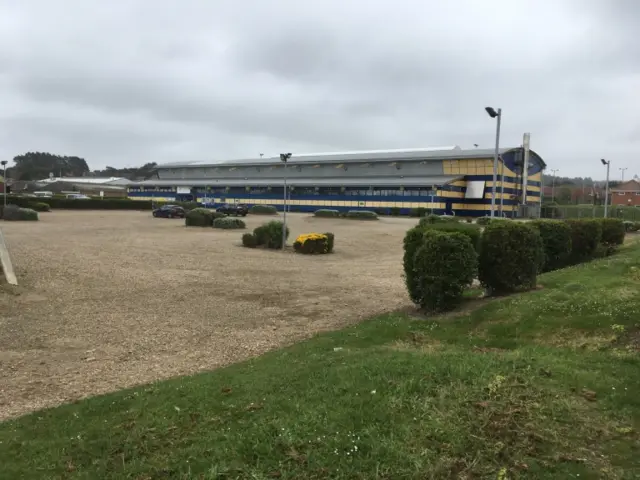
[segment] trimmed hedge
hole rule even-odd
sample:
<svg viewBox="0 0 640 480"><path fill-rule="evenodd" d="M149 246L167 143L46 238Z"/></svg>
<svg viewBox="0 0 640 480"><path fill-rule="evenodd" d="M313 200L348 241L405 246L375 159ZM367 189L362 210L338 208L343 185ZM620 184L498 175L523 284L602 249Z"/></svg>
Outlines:
<svg viewBox="0 0 640 480"><path fill-rule="evenodd" d="M203 208L197 208L187 212L185 216L185 226L212 227L214 220L219 218L223 218L226 216L224 214L211 209Z"/></svg>
<svg viewBox="0 0 640 480"><path fill-rule="evenodd" d="M244 233L242 237L242 244L244 247L251 248L256 248L257 246L257 241L255 235L252 233Z"/></svg>
<svg viewBox="0 0 640 480"><path fill-rule="evenodd" d="M277 214L277 210L275 206L269 205L265 205L257 204L259 205L254 205L249 209L249 213L252 214L271 215L275 215Z"/></svg>
<svg viewBox="0 0 640 480"><path fill-rule="evenodd" d="M418 303L426 312L439 312L451 310L460 304L463 298L463 292L472 282L476 275L478 262L477 254L468 237L460 233L430 230L423 233L421 244L415 253L413 260L413 270L415 281L415 290L412 295L418 297Z"/></svg>
<svg viewBox="0 0 640 480"><path fill-rule="evenodd" d="M38 213L34 210L27 208L22 208L15 205L8 205L5 207L3 207L1 217L6 221L39 221Z"/></svg>
<svg viewBox="0 0 640 480"><path fill-rule="evenodd" d="M414 267L414 262L415 254L422 245L424 241L425 228L417 225L406 232L403 243L404 249L403 262L403 266L406 286L411 300L414 304L419 304L421 297L421 291L418 282L418 277Z"/></svg>
<svg viewBox="0 0 640 480"><path fill-rule="evenodd" d="M423 207L417 207L419 208L414 208L410 209L409 214L410 217L423 217L426 215L427 209Z"/></svg>
<svg viewBox="0 0 640 480"><path fill-rule="evenodd" d="M70 199L57 197L51 197L46 199L46 203L53 209L99 210L151 210L153 202L145 200L138 200L111 198ZM24 208L29 208L29 205L37 201L32 197L10 196L8 198L8 202ZM177 202L170 204L178 204Z"/></svg>
<svg viewBox="0 0 640 480"><path fill-rule="evenodd" d="M37 212L47 212L51 211L50 205L48 203L42 202L31 202L28 207Z"/></svg>
<svg viewBox="0 0 640 480"><path fill-rule="evenodd" d="M542 239L545 254L543 270L545 272L551 271L562 268L568 265L571 256L572 248L572 232L571 228L566 222L558 220L534 220L528 224L537 229Z"/></svg>
<svg viewBox="0 0 640 480"><path fill-rule="evenodd" d="M565 222L571 228L572 244L572 248L570 262L576 264L592 259L595 254L602 237L602 223L596 219L571 219Z"/></svg>
<svg viewBox="0 0 640 480"><path fill-rule="evenodd" d="M214 218L212 226L214 228L227 229L243 229L247 227L244 221L238 218L226 217L220 217L218 218Z"/></svg>
<svg viewBox="0 0 640 480"><path fill-rule="evenodd" d="M523 289L530 289L536 286L537 275L542 267L544 259L544 248L542 239L537 229L520 222L491 222L485 229L481 237L479 261L479 280L486 289L488 293L493 295L509 293Z"/></svg>
<svg viewBox="0 0 640 480"><path fill-rule="evenodd" d="M363 210L351 210L346 213L346 218L352 219L363 220L378 220L378 216L375 212L371 211Z"/></svg>
<svg viewBox="0 0 640 480"><path fill-rule="evenodd" d="M275 220L258 227L254 229L253 234L255 238L257 246L263 246L267 248L276 249L282 248L283 224L282 222ZM288 238L290 232L287 226L286 233L286 238Z"/></svg>
<svg viewBox="0 0 640 480"><path fill-rule="evenodd" d="M478 252L479 249L481 234L481 229L478 225L465 223L444 221L444 222L429 223L423 224L420 221L419 228L423 228L423 231L430 230L435 230L443 232L451 233L455 232L460 233L468 237L471 243Z"/></svg>
<svg viewBox="0 0 640 480"><path fill-rule="evenodd" d="M445 223L460 223L456 217L452 216L428 215L420 219L419 224L422 225L438 224Z"/></svg>
<svg viewBox="0 0 640 480"><path fill-rule="evenodd" d="M495 217L485 216L477 219L476 222L477 225L485 226L490 224L495 221L510 221L510 219L509 218L501 217Z"/></svg>
<svg viewBox="0 0 640 480"><path fill-rule="evenodd" d="M331 252L329 245L329 239L327 234L313 233L299 235L293 243L294 250L298 253L307 254L326 254Z"/></svg>
<svg viewBox="0 0 640 480"><path fill-rule="evenodd" d="M329 218L336 218L340 216L340 212L338 210L330 209L319 209L314 212L314 216L316 217Z"/></svg>
<svg viewBox="0 0 640 480"><path fill-rule="evenodd" d="M621 219L611 218L602 218L597 220L600 222L602 230L601 243L602 243L608 246L618 246L623 244L626 232L625 225Z"/></svg>

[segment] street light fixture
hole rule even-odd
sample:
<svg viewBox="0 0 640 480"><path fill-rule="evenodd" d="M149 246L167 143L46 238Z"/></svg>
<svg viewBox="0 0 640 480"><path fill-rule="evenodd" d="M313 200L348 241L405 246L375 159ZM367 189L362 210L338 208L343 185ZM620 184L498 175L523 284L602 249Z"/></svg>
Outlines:
<svg viewBox="0 0 640 480"><path fill-rule="evenodd" d="M292 154L290 153L284 153L280 155L280 160L284 163L283 182L284 197L283 200L283 220L282 243L282 248L284 251L286 242L287 234L286 236L287 226L286 214L287 210L287 182L286 169L288 160L291 158Z"/></svg>
<svg viewBox="0 0 640 480"><path fill-rule="evenodd" d="M499 107L496 111L493 107L485 107L485 110L490 117L497 119L496 126L495 153L494 151L493 177L493 181L491 201L491 210L490 217L495 217L495 198L496 194L497 172L498 163L499 155L499 146L502 110Z"/></svg>
<svg viewBox="0 0 640 480"><path fill-rule="evenodd" d="M7 205L7 185L6 170L6 166L9 162L5 160L2 161L0 161L0 165L2 165L3 169L3 202L5 208Z"/></svg>
<svg viewBox="0 0 640 480"><path fill-rule="evenodd" d="M602 165L606 165L607 169L606 180L605 190L604 217L607 218L608 214L609 192L609 183L610 169L610 165L611 161L610 160L608 161L604 159L601 159Z"/></svg>

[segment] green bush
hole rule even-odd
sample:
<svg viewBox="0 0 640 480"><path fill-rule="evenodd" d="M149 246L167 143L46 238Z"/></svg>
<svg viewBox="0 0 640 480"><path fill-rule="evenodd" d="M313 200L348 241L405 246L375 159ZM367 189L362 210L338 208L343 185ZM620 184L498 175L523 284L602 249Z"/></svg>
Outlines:
<svg viewBox="0 0 640 480"><path fill-rule="evenodd" d="M212 228L229 229L242 229L246 228L244 221L239 218L226 217L214 218Z"/></svg>
<svg viewBox="0 0 640 480"><path fill-rule="evenodd" d="M597 220L600 222L602 230L601 243L610 246L618 246L623 244L626 232L624 223L621 219L613 218L602 218Z"/></svg>
<svg viewBox="0 0 640 480"><path fill-rule="evenodd" d="M37 212L47 212L51 211L50 205L48 203L42 202L31 202L28 207Z"/></svg>
<svg viewBox="0 0 640 480"><path fill-rule="evenodd" d="M445 223L459 223L457 218L453 216L445 216L435 215L431 214L433 215L428 215L420 219L419 224L422 225L440 224Z"/></svg>
<svg viewBox="0 0 640 480"><path fill-rule="evenodd" d="M294 249L297 253L308 254L325 254L330 253L329 244L329 239L326 234L314 233L310 233L308 234L304 234L297 237L293 244Z"/></svg>
<svg viewBox="0 0 640 480"><path fill-rule="evenodd" d="M277 249L282 248L283 224L282 222L274 220L258 227L254 229L254 234L257 246L264 246L268 248ZM287 226L286 234L286 238L288 238L290 232Z"/></svg>
<svg viewBox="0 0 640 480"><path fill-rule="evenodd" d="M334 248L334 244L335 236L333 233L329 232L323 232L325 233L323 234L327 236L327 253L332 253Z"/></svg>
<svg viewBox="0 0 640 480"><path fill-rule="evenodd" d="M424 224L420 222L419 227L426 231L427 230L433 230L452 233L454 232L463 234L468 237L471 243L478 252L479 249L481 233L481 229L478 225L472 224L445 221L445 222L430 223Z"/></svg>
<svg viewBox="0 0 640 480"><path fill-rule="evenodd" d="M523 289L535 288L537 275L541 269L544 261L544 248L542 239L537 229L520 222L493 222L486 226L484 232L481 237L479 261L479 280L489 293L493 295L508 293Z"/></svg>
<svg viewBox="0 0 640 480"><path fill-rule="evenodd" d="M390 215L395 216L399 216L400 214L401 209L398 207L391 207L390 210Z"/></svg>
<svg viewBox="0 0 640 480"><path fill-rule="evenodd" d="M319 209L314 212L314 216L316 217L331 218L336 218L340 216L340 212L338 210L330 209Z"/></svg>
<svg viewBox="0 0 640 480"><path fill-rule="evenodd" d="M640 222L626 221L624 223L625 231L629 233L634 233L639 231L640 229Z"/></svg>
<svg viewBox="0 0 640 480"><path fill-rule="evenodd" d="M39 221L38 213L34 210L27 208L23 208L13 205L8 205L3 208L2 218L6 221Z"/></svg>
<svg viewBox="0 0 640 480"><path fill-rule="evenodd" d="M195 209L188 211L185 216L185 225L188 226L209 227L213 226L214 219L219 218L224 218L224 214L211 209L203 208L195 208Z"/></svg>
<svg viewBox="0 0 640 480"><path fill-rule="evenodd" d="M254 205L249 209L249 213L253 214L270 215L275 215L277 214L277 210L275 206L258 204L259 205Z"/></svg>
<svg viewBox="0 0 640 480"><path fill-rule="evenodd" d="M375 212L371 211L363 210L351 210L346 213L346 218L352 219L363 220L377 220L378 216Z"/></svg>
<svg viewBox="0 0 640 480"><path fill-rule="evenodd" d="M571 228L572 244L571 258L570 262L575 264L587 261L593 258L595 254L602 237L602 226L601 222L595 219L571 219L566 221L567 225Z"/></svg>
<svg viewBox="0 0 640 480"><path fill-rule="evenodd" d="M545 254L543 271L546 272L562 268L568 265L571 256L572 248L572 232L570 226L565 222L558 220L534 220L528 224L537 229L542 239Z"/></svg>
<svg viewBox="0 0 640 480"><path fill-rule="evenodd" d="M485 226L490 224L495 221L507 221L511 220L509 218L501 217L495 217L485 216L477 219L476 222L477 225Z"/></svg>
<svg viewBox="0 0 640 480"><path fill-rule="evenodd" d="M415 280L417 289L418 303L425 311L436 312L451 310L461 303L464 290L471 284L477 273L478 258L475 250L468 237L460 233L430 230L423 233L422 242L414 256L413 265Z"/></svg>
<svg viewBox="0 0 640 480"><path fill-rule="evenodd" d="M417 208L412 208L410 211L409 216L414 217L423 217L426 215L427 209L423 207L419 207Z"/></svg>
<svg viewBox="0 0 640 480"><path fill-rule="evenodd" d="M418 280L414 266L415 254L424 242L425 229L418 225L406 231L403 243L404 248L403 265L405 280L409 296L413 303L419 304L421 296Z"/></svg>
<svg viewBox="0 0 640 480"><path fill-rule="evenodd" d="M252 233L244 233L242 237L242 242L243 246L249 248L253 248L257 247L257 241L256 236Z"/></svg>

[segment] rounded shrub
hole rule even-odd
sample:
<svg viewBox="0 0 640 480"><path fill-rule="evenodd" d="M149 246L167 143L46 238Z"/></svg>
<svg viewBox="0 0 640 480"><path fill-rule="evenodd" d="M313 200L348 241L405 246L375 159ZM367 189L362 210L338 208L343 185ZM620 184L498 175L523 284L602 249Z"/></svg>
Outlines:
<svg viewBox="0 0 640 480"><path fill-rule="evenodd" d="M264 246L268 248L277 249L282 248L283 224L282 222L274 220L258 227L254 229L254 234L257 246ZM286 238L288 238L290 232L287 226L286 234Z"/></svg>
<svg viewBox="0 0 640 480"><path fill-rule="evenodd" d="M433 230L445 232L452 232L460 233L468 237L475 249L478 251L481 237L481 229L478 225L456 222L448 222L444 222L428 223L422 224L422 221L418 226L424 230Z"/></svg>
<svg viewBox="0 0 640 480"><path fill-rule="evenodd" d="M351 210L346 213L346 218L352 219L363 220L378 220L378 214L372 211L362 210Z"/></svg>
<svg viewBox="0 0 640 480"><path fill-rule="evenodd" d="M259 205L254 205L249 209L249 213L253 214L268 215L275 215L277 214L277 210L275 206L269 205L265 205L257 204Z"/></svg>
<svg viewBox="0 0 640 480"><path fill-rule="evenodd" d="M601 243L608 246L618 246L623 244L626 232L624 221L616 218L603 218L599 220L602 230Z"/></svg>
<svg viewBox="0 0 640 480"><path fill-rule="evenodd" d="M226 217L216 218L213 221L213 228L228 229L242 229L246 228L245 222L238 218Z"/></svg>
<svg viewBox="0 0 640 480"><path fill-rule="evenodd" d="M419 208L414 208L410 209L409 214L410 217L423 217L426 215L427 209L423 207L417 207Z"/></svg>
<svg viewBox="0 0 640 480"><path fill-rule="evenodd" d="M456 232L444 232L432 230L423 233L422 242L415 254L413 262L414 273L417 289L418 303L424 311L437 312L452 310L461 303L464 291L472 282L476 275L478 262L477 254L468 237Z"/></svg>
<svg viewBox="0 0 640 480"><path fill-rule="evenodd" d="M323 254L330 253L329 246L329 240L326 234L312 233L299 235L293 243L294 250L298 253L307 254Z"/></svg>
<svg viewBox="0 0 640 480"><path fill-rule="evenodd" d="M418 278L414 266L415 255L417 251L423 244L425 231L424 228L418 225L412 228L406 232L403 243L404 252L403 259L403 266L406 286L411 300L414 304L419 304L421 296L418 282Z"/></svg>
<svg viewBox="0 0 640 480"><path fill-rule="evenodd" d="M544 258L544 249L542 239L537 229L520 222L491 222L485 229L481 237L479 259L479 280L489 293L494 295L508 293L524 289L530 289L535 287L538 272L542 269Z"/></svg>
<svg viewBox="0 0 640 480"><path fill-rule="evenodd" d="M14 205L7 205L3 210L2 218L6 221L39 221L38 213L33 209L25 208L18 207Z"/></svg>
<svg viewBox="0 0 640 480"><path fill-rule="evenodd" d="M314 212L314 216L316 217L329 218L336 218L340 216L340 212L338 210L332 209L319 209Z"/></svg>
<svg viewBox="0 0 640 480"><path fill-rule="evenodd" d="M565 221L571 229L572 246L570 262L574 264L580 263L592 259L595 254L602 237L602 225L598 220L590 219L570 219Z"/></svg>
<svg viewBox="0 0 640 480"><path fill-rule="evenodd" d="M251 248L256 248L257 246L257 241L255 235L252 233L244 233L242 237L242 244L244 247Z"/></svg>
<svg viewBox="0 0 640 480"><path fill-rule="evenodd" d="M213 210L205 208L196 208L187 212L185 216L185 225L188 226L209 227L213 227L213 222L215 218L220 218L225 215Z"/></svg>
<svg viewBox="0 0 640 480"><path fill-rule="evenodd" d="M534 220L528 224L537 229L542 239L544 250L544 262L543 271L546 272L562 268L568 265L571 256L572 246L572 234L570 226L565 222L558 220Z"/></svg>
<svg viewBox="0 0 640 480"><path fill-rule="evenodd" d="M49 204L44 202L31 202L28 207L37 212L47 212L51 211L51 208Z"/></svg>
<svg viewBox="0 0 640 480"><path fill-rule="evenodd" d="M458 223L458 219L453 216L444 216L431 214L421 218L419 224L422 225L436 224L447 223Z"/></svg>
<svg viewBox="0 0 640 480"><path fill-rule="evenodd" d="M324 234L327 238L327 253L332 253L334 249L334 246L335 236L333 233L329 232L325 232Z"/></svg>

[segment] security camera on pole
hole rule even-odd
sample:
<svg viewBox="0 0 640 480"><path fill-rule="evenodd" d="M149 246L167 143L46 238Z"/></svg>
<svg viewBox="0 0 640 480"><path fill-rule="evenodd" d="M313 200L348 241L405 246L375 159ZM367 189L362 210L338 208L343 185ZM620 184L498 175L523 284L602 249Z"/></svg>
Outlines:
<svg viewBox="0 0 640 480"><path fill-rule="evenodd" d="M501 124L501 119L502 111L500 107L496 110L492 107L485 107L486 111L491 118L496 118L497 120L496 128L495 149L494 155L493 174L493 183L491 201L491 208L490 217L495 217L495 202L496 190L497 176L499 153L500 132Z"/></svg>
<svg viewBox="0 0 640 480"><path fill-rule="evenodd" d="M282 248L284 251L286 242L287 234L286 236L287 226L286 214L287 208L287 180L286 173L287 161L291 158L292 154L290 153L280 154L280 160L284 163L283 182L284 197L283 198L283 220L282 243Z"/></svg>
<svg viewBox="0 0 640 480"><path fill-rule="evenodd" d="M608 214L609 192L609 185L610 169L610 165L611 161L610 160L608 161L604 159L601 159L602 165L606 165L607 169L606 178L605 192L604 205L604 217L607 218Z"/></svg>

